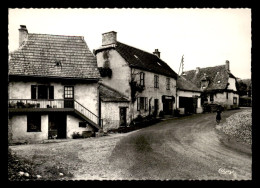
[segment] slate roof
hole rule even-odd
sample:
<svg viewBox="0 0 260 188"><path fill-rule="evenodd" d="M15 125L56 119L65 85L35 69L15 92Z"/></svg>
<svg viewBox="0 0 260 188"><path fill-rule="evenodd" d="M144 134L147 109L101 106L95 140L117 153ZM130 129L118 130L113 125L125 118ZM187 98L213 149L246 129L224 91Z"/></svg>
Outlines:
<svg viewBox="0 0 260 188"><path fill-rule="evenodd" d="M180 90L191 91L198 92L202 92L202 90L195 85L195 84L190 81L186 79L182 76L178 76L177 83L177 89Z"/></svg>
<svg viewBox="0 0 260 188"><path fill-rule="evenodd" d="M228 80L229 77L234 78L236 79L233 74L226 70L226 69L225 65L221 65L219 66L202 68L201 67L198 73L196 73L196 70L185 71L183 77L195 84L198 88L201 88L201 79L203 78L204 74L206 74L206 78L209 80L209 84L207 88L206 87L206 91L213 90L222 90L227 88Z"/></svg>
<svg viewBox="0 0 260 188"><path fill-rule="evenodd" d="M82 36L68 36L58 35L40 34L28 33L28 37L17 51L10 53L9 70L9 75L37 76L50 77L56 77L84 79L97 79L101 77L98 70L95 56L92 54Z"/></svg>
<svg viewBox="0 0 260 188"><path fill-rule="evenodd" d="M102 101L107 102L129 102L129 101L126 96L125 96L119 92L112 88L103 84L104 83L100 83L99 90L100 97Z"/></svg>
<svg viewBox="0 0 260 188"><path fill-rule="evenodd" d="M155 55L144 51L139 49L122 43L117 41L115 46L114 44L107 48L113 48L128 62L130 67L137 68L148 71L174 78L176 79L177 78L177 74L162 60ZM107 47L102 47L98 49L97 48L96 53L100 51L106 48Z"/></svg>

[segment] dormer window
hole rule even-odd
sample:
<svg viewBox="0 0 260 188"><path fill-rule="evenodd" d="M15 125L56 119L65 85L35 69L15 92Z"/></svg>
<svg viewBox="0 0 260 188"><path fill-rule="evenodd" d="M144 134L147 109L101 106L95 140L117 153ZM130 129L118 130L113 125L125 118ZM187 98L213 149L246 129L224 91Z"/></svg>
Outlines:
<svg viewBox="0 0 260 188"><path fill-rule="evenodd" d="M209 81L207 75L206 77L206 73L204 73L203 77L201 79L201 88L204 89L208 87Z"/></svg>

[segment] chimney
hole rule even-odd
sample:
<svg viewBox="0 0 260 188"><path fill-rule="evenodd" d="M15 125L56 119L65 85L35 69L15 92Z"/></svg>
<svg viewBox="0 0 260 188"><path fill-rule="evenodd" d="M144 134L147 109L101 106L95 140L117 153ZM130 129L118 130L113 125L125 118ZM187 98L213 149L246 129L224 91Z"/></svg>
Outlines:
<svg viewBox="0 0 260 188"><path fill-rule="evenodd" d="M113 44L115 44L117 41L117 32L113 31L105 33L102 34L102 46Z"/></svg>
<svg viewBox="0 0 260 188"><path fill-rule="evenodd" d="M21 46L24 41L27 37L28 33L28 31L25 25L20 25L19 34L19 48Z"/></svg>
<svg viewBox="0 0 260 188"><path fill-rule="evenodd" d="M227 60L226 59L225 66L227 71L230 71L230 62Z"/></svg>
<svg viewBox="0 0 260 188"><path fill-rule="evenodd" d="M196 74L198 74L200 69L200 67L196 67Z"/></svg>
<svg viewBox="0 0 260 188"><path fill-rule="evenodd" d="M159 58L160 58L160 51L159 53L158 49L154 49L156 50L152 53L155 55Z"/></svg>

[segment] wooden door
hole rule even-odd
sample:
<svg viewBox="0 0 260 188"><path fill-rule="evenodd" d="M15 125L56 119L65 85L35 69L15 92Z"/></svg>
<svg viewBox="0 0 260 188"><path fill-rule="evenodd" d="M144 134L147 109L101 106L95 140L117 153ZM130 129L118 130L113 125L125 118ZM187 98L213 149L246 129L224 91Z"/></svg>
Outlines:
<svg viewBox="0 0 260 188"><path fill-rule="evenodd" d="M126 126L126 107L120 107L119 113L120 117L120 126Z"/></svg>
<svg viewBox="0 0 260 188"><path fill-rule="evenodd" d="M74 108L74 87L72 86L64 86L64 108Z"/></svg>

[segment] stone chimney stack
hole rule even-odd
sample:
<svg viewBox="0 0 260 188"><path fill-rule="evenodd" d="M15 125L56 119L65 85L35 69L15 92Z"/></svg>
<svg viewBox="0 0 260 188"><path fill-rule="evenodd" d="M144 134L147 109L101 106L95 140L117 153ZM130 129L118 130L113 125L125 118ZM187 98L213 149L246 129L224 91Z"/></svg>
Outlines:
<svg viewBox="0 0 260 188"><path fill-rule="evenodd" d="M196 67L196 74L198 74L200 70L200 67Z"/></svg>
<svg viewBox="0 0 260 188"><path fill-rule="evenodd" d="M160 58L160 51L159 53L158 49L154 49L156 50L152 53L155 55Z"/></svg>
<svg viewBox="0 0 260 188"><path fill-rule="evenodd" d="M226 59L225 66L227 71L230 71L230 62L227 60Z"/></svg>
<svg viewBox="0 0 260 188"><path fill-rule="evenodd" d="M19 48L21 46L24 41L27 37L28 35L28 31L25 25L20 25L19 34Z"/></svg>
<svg viewBox="0 0 260 188"><path fill-rule="evenodd" d="M110 45L111 44L115 44L117 41L117 32L113 31L105 33L102 34L102 46Z"/></svg>

